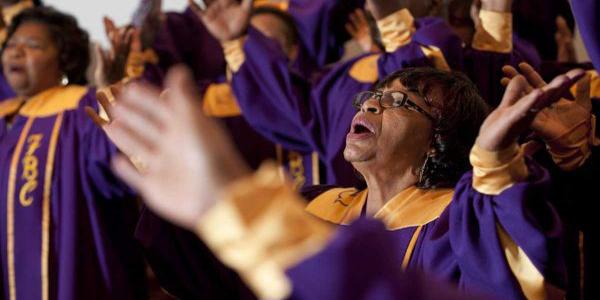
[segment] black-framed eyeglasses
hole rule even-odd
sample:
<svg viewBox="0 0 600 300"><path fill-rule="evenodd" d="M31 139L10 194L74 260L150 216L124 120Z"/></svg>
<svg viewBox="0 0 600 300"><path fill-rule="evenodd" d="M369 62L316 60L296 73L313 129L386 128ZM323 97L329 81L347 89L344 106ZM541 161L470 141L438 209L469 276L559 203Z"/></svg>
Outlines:
<svg viewBox="0 0 600 300"><path fill-rule="evenodd" d="M397 108L404 107L408 109L413 110L422 114L432 121L436 121L433 116L410 99L406 93L401 91L388 91L384 92L380 91L366 91L360 93L355 96L353 101L353 105L357 110L361 109L365 102L371 99L375 99L378 100L379 104L382 108Z"/></svg>

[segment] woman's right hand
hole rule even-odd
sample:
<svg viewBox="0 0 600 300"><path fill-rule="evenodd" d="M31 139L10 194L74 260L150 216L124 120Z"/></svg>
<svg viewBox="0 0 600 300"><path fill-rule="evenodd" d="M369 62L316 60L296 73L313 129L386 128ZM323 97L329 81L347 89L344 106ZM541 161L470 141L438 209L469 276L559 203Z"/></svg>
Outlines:
<svg viewBox="0 0 600 300"><path fill-rule="evenodd" d="M201 9L193 0L189 0L189 6L196 14L204 24L210 33L218 40L222 42L233 40L242 36L247 29L250 19L253 1L251 0L244 0L240 3L235 0L214 0L210 2L205 10Z"/></svg>

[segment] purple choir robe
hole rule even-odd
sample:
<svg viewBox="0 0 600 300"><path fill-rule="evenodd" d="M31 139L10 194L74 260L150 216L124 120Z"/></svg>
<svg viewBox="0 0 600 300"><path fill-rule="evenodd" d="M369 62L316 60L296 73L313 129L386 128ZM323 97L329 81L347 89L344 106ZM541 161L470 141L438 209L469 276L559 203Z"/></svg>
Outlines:
<svg viewBox="0 0 600 300"><path fill-rule="evenodd" d="M138 207L133 194L111 171L110 161L117 150L102 130L95 125L84 111L85 105L98 109L94 90L76 86L67 86L45 91L28 101L14 118L14 123L9 127L5 118L9 101L0 103L2 117L0 121L0 213L3 217L0 223L0 250L3 299L143 299L147 297L145 269L141 250L133 238L133 232L138 216Z"/></svg>
<svg viewBox="0 0 600 300"><path fill-rule="evenodd" d="M547 283L563 290L566 284L564 265L561 251L561 223L553 207L549 202L550 181L547 171L532 161L528 161L530 177L528 181L517 183L496 196L481 194L472 187L472 172L466 173L457 184L451 200L437 218L423 225L403 227L390 231L396 242L398 261L406 262L407 269L418 270L436 279L456 284L461 291L471 295L485 294L494 299L525 299L525 296L506 259L497 226L502 227L510 239L524 252ZM337 198L315 199L325 204L326 210L308 209L312 214L337 224L335 219L338 214L351 213L345 211L360 209L358 197L348 192L344 197L341 192Z"/></svg>

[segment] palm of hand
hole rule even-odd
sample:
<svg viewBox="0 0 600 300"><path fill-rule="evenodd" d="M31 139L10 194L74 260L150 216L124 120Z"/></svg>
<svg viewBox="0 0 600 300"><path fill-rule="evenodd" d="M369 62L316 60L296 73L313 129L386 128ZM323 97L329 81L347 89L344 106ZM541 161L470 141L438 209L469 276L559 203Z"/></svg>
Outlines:
<svg viewBox="0 0 600 300"><path fill-rule="evenodd" d="M186 117L178 120L173 120L161 131L162 143L156 145L157 149L144 159L153 161L146 169L141 170L145 181L142 191L145 201L150 208L178 224L187 228L193 228L199 217L200 212L205 211L208 206L217 199L217 192L210 187L215 186L214 175L207 172L210 162L206 154L206 147L198 138L198 128L191 128L186 125Z"/></svg>

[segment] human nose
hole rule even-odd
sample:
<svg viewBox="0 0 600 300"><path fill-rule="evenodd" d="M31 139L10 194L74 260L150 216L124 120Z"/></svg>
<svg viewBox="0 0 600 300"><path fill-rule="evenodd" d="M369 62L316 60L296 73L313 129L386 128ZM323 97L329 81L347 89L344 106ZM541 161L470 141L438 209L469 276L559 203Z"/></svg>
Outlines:
<svg viewBox="0 0 600 300"><path fill-rule="evenodd" d="M361 111L364 112L368 112L372 113L377 114L381 113L382 109L378 100L374 98L371 98L364 102L362 106L361 107Z"/></svg>

